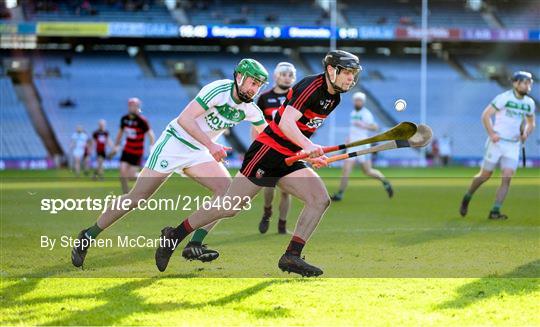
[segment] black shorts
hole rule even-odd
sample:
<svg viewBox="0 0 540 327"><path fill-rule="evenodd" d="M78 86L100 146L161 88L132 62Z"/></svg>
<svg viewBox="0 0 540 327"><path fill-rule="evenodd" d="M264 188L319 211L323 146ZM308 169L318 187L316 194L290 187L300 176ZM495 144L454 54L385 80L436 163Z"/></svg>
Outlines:
<svg viewBox="0 0 540 327"><path fill-rule="evenodd" d="M285 163L285 159L287 156L260 142L254 141L246 153L240 171L244 175L253 183L259 186L268 187L275 187L279 179L293 172L307 167L304 161L298 161L289 167Z"/></svg>
<svg viewBox="0 0 540 327"><path fill-rule="evenodd" d="M142 156L138 155L131 154L124 151L122 154L120 161L123 162L125 162L133 166L140 166Z"/></svg>
<svg viewBox="0 0 540 327"><path fill-rule="evenodd" d="M98 151L96 154L98 158L103 158L104 160L107 156L105 151Z"/></svg>

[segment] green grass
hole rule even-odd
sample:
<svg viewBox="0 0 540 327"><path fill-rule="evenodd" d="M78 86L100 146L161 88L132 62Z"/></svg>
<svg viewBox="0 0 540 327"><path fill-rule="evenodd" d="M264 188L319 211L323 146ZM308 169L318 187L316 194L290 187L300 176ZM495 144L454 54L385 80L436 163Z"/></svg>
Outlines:
<svg viewBox="0 0 540 327"><path fill-rule="evenodd" d="M0 324L95 325L217 325L359 325L439 324L448 325L540 325L538 313L540 296L540 221L540 171L536 169L519 170L502 211L511 217L505 222L487 221L486 216L492 204L499 179L492 179L474 196L467 219L460 218L457 211L462 196L476 170L467 168L444 169L384 169L385 174L391 178L396 190L395 198L389 200L378 182L361 178L356 171L343 202L333 204L304 251L308 260L324 268L326 278L312 279L298 278L281 273L277 268L277 260L290 239L276 234L276 221L272 221L268 235L259 235L256 229L262 208L261 196L254 200L253 209L221 223L207 238L207 243L221 251L222 256L213 263L186 262L176 255L165 274L158 273L153 264L153 248L103 248L90 250L84 270L75 269L70 265L69 249L58 247L51 251L39 247L39 236L75 235L79 230L92 224L98 216L97 212L63 212L53 215L39 211L41 198L66 198L103 197L110 193L119 194L119 184L116 178L97 183L84 179L72 179L67 171L29 172L0 172L2 180L1 213L1 294ZM119 235L156 237L162 226L176 224L190 212L149 212L137 211L102 234L100 238L114 238ZM192 181L174 177L155 196L173 198L179 195L207 194ZM331 193L338 187L339 170L328 169L321 172ZM291 230L301 207L294 201L290 216Z"/></svg>

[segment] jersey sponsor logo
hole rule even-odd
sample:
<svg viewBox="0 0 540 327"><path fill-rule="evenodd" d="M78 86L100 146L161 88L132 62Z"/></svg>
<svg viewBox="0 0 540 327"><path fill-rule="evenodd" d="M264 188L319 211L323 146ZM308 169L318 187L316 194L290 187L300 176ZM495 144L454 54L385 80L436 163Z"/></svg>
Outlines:
<svg viewBox="0 0 540 327"><path fill-rule="evenodd" d="M524 110L522 111L530 112L531 110L531 106L527 104L521 103L517 103L513 101L509 100L505 105L506 108L511 109Z"/></svg>
<svg viewBox="0 0 540 327"><path fill-rule="evenodd" d="M234 126L238 123L245 119L246 115L244 111L236 109L231 107L227 104L223 104L225 105L215 106L217 113L211 111L206 117L205 115L205 120L210 128L213 130L220 130L229 128ZM227 122L223 119L229 120Z"/></svg>
<svg viewBox="0 0 540 327"><path fill-rule="evenodd" d="M274 103L278 102L278 99L273 98L269 98L268 101L270 103Z"/></svg>
<svg viewBox="0 0 540 327"><path fill-rule="evenodd" d="M238 123L245 119L246 116L244 111L233 108L226 103L223 105L215 106L216 109L220 115L229 120Z"/></svg>
<svg viewBox="0 0 540 327"><path fill-rule="evenodd" d="M132 128L126 127L124 129L127 138L136 138L137 136L137 130Z"/></svg>
<svg viewBox="0 0 540 327"><path fill-rule="evenodd" d="M209 127L213 130L220 130L228 128L235 126L235 125L236 124L223 121L218 115L212 112L205 117L205 120Z"/></svg>
<svg viewBox="0 0 540 327"><path fill-rule="evenodd" d="M334 102L334 100L330 99L326 99L324 100L320 100L320 104L322 108L322 110L327 110L329 106L331 106Z"/></svg>
<svg viewBox="0 0 540 327"><path fill-rule="evenodd" d="M137 126L138 124L139 123L135 120L129 119L125 119L124 122L125 125L130 126Z"/></svg>
<svg viewBox="0 0 540 327"><path fill-rule="evenodd" d="M310 119L305 125L310 128L318 128L323 124L324 120L325 119L316 117L311 119Z"/></svg>

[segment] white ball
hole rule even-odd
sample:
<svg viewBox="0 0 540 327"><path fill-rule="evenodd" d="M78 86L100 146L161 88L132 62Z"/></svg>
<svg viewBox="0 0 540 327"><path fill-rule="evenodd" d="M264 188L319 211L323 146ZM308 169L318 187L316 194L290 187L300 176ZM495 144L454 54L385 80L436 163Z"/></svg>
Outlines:
<svg viewBox="0 0 540 327"><path fill-rule="evenodd" d="M402 99L399 99L395 101L394 106L395 109L400 112L405 110L407 105L406 101Z"/></svg>

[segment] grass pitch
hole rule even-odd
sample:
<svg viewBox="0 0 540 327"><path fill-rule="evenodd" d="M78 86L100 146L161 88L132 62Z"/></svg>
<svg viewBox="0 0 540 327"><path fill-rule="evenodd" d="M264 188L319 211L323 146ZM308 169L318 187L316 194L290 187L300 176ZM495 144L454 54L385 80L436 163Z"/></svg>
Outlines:
<svg viewBox="0 0 540 327"><path fill-rule="evenodd" d="M267 235L258 235L257 226L262 210L262 197L255 198L251 210L220 224L205 240L223 254L214 263L185 262L177 253L165 274L158 273L154 265L152 248L110 248L90 249L84 270L75 269L70 265L69 249L57 246L54 250L40 249L40 237L75 236L79 230L92 224L98 216L97 212L63 212L53 215L40 211L40 200L44 198L83 198L87 196L103 198L107 193L119 194L119 183L115 178L99 183L85 179L71 179L66 171L30 172L2 172L1 221L1 295L0 324L95 325L171 325L186 324L209 325L344 325L359 324L532 325L540 325L539 310L540 244L540 173L538 169L519 170L502 211L511 217L505 222L488 221L486 217L493 202L499 179L494 178L481 188L473 199L467 219L458 215L459 202L476 169L460 168L434 169L384 169L395 187L395 197L389 200L378 182L365 179L356 171L343 202L333 204L304 251L308 261L322 267L326 277L314 279L299 278L280 273L276 262L290 238L278 235L275 216ZM177 224L189 213L182 211L136 211L99 236L112 239L120 235L156 237L163 226ZM192 181L174 177L156 194L156 198L174 198L180 193L193 196L207 194ZM337 190L339 170L327 169L321 171L330 192ZM288 224L291 230L300 210L300 203L293 202Z"/></svg>

